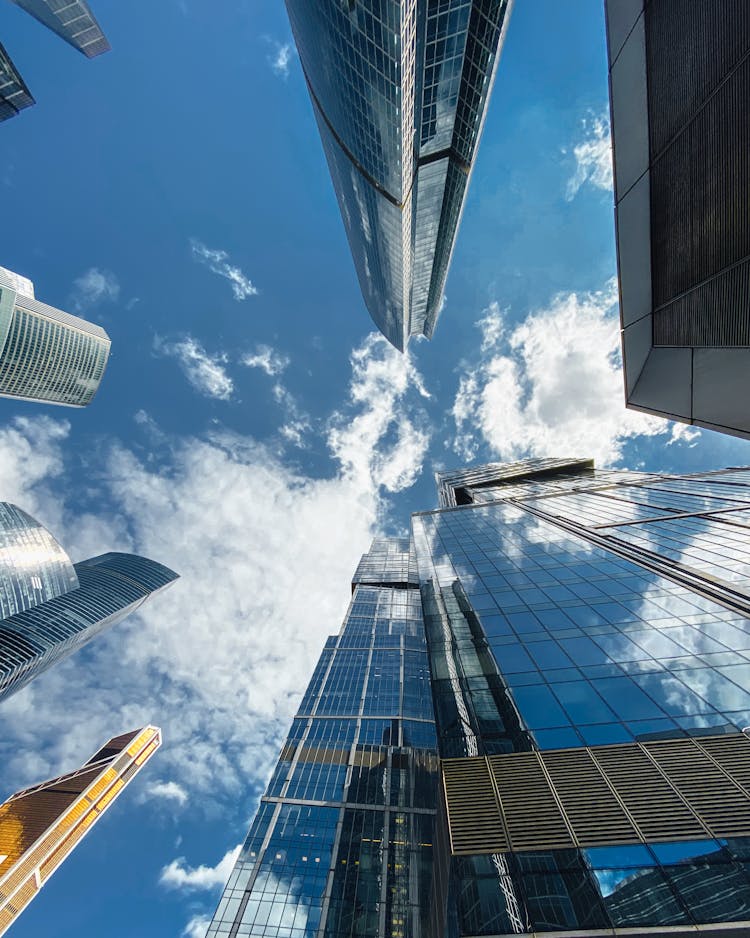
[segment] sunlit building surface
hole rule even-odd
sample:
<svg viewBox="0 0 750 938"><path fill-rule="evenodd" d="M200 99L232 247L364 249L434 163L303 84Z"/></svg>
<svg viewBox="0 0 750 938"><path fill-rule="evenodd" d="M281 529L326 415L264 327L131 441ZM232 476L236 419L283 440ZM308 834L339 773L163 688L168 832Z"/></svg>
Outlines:
<svg viewBox="0 0 750 938"><path fill-rule="evenodd" d="M377 327L396 348L403 350L412 335L432 336L443 299L443 292L471 170L474 162L511 4L510 0L306 0L287 0L286 4L365 303Z"/></svg>
<svg viewBox="0 0 750 938"><path fill-rule="evenodd" d="M704 930L737 938L750 930L750 740L741 731L750 725L750 469L734 469L685 477L593 468L592 461L543 459L442 473L438 478L440 508L413 515L411 542L378 540L357 568L352 604L340 634L323 653L208 936L379 936L640 935L693 935ZM373 766L364 727L388 716L375 751L381 767L362 784L364 765ZM396 622L406 622L399 650L388 645ZM398 803L397 828L385 822ZM435 771L434 716L440 769ZM428 658L432 697L425 693Z"/></svg>
<svg viewBox="0 0 750 938"><path fill-rule="evenodd" d="M0 267L0 395L55 404L82 407L90 403L97 391L105 370L111 343L107 334L101 327L35 300L33 283Z"/></svg>
<svg viewBox="0 0 750 938"><path fill-rule="evenodd" d="M63 549L46 529L22 510L8 503L0 503L0 701L14 693L56 662L81 648L97 635L135 611L153 595L170 586L177 578L177 574L160 564L135 554L110 553L73 564Z"/></svg>
<svg viewBox="0 0 750 938"><path fill-rule="evenodd" d="M112 738L80 769L16 793L0 806L0 936L6 931L86 833L161 745L161 731L152 725Z"/></svg>
<svg viewBox="0 0 750 938"><path fill-rule="evenodd" d="M746 2L673 0L606 0L623 354L627 403L631 408L750 438L750 221L746 208L750 197L750 162L747 158L750 118L747 102L750 77L750 7Z"/></svg>

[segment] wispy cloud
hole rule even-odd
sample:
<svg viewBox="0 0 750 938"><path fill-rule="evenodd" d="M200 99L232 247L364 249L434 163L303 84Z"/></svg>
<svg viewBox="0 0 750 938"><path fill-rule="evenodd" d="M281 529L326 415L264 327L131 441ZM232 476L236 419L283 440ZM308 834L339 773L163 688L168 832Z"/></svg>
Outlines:
<svg viewBox="0 0 750 938"><path fill-rule="evenodd" d="M240 358L241 364L251 368L258 368L264 371L268 375L273 377L282 373L288 366L290 362L288 357L280 353L267 344L258 344L253 352L248 352Z"/></svg>
<svg viewBox="0 0 750 938"><path fill-rule="evenodd" d="M465 364L452 410L456 431L452 447L462 458L474 458L484 443L501 458L511 460L529 456L552 456L564 452L593 456L601 466L616 463L621 457L626 441L638 436L688 440L680 426L625 409L623 396L616 283L612 280L599 292L580 294L558 294L548 307L534 312L508 332L503 324L505 318L497 303L491 304L478 324L482 337L481 351L476 362Z"/></svg>
<svg viewBox="0 0 750 938"><path fill-rule="evenodd" d="M175 358L190 383L197 391L205 396L221 400L230 400L234 390L234 384L225 367L229 357L222 353L210 355L197 340L189 336L182 340L169 342L157 336L154 341L154 350L161 355Z"/></svg>
<svg viewBox="0 0 750 938"><path fill-rule="evenodd" d="M285 79L288 77L290 64L294 51L291 43L281 43L275 40L271 40L273 51L268 60L274 73L279 76Z"/></svg>
<svg viewBox="0 0 750 938"><path fill-rule="evenodd" d="M573 146L573 154L576 164L574 173L567 181L565 194L568 201L572 200L584 184L589 184L595 188L608 191L613 189L613 174L609 116L605 113L599 116L589 116L581 122L583 138Z"/></svg>
<svg viewBox="0 0 750 938"><path fill-rule="evenodd" d="M192 239L190 243L193 257L201 263L205 265L214 273L226 279L230 282L235 300L241 301L258 294L258 290L239 267L230 263L228 253L220 249L211 249L198 240Z"/></svg>
<svg viewBox="0 0 750 938"><path fill-rule="evenodd" d="M226 853L218 863L213 867L201 865L193 868L186 865L184 858L176 859L161 870L160 883L167 887L185 891L208 890L223 886L226 882L241 850L241 844Z"/></svg>
<svg viewBox="0 0 750 938"><path fill-rule="evenodd" d="M71 302L76 312L84 312L101 302L117 300L120 294L120 286L116 277L112 272L92 267L74 281Z"/></svg>
<svg viewBox="0 0 750 938"><path fill-rule="evenodd" d="M202 915L197 915L190 919L190 920L181 934L181 938L206 938L206 934L211 921L210 917Z"/></svg>
<svg viewBox="0 0 750 938"><path fill-rule="evenodd" d="M286 441L299 448L304 448L306 444L306 437L312 428L312 422L310 417L299 405L294 395L282 383L278 382L273 387L272 392L275 399L282 408L284 415L284 422L279 428L279 433Z"/></svg>

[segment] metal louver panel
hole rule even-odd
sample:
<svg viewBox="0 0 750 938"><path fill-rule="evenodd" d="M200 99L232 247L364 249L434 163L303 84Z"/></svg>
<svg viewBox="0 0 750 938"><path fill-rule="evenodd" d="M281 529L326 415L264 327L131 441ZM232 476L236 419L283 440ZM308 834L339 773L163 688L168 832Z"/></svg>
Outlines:
<svg viewBox="0 0 750 938"><path fill-rule="evenodd" d="M663 839L669 830L668 839L701 839L707 836L706 829L665 778L653 770L653 764L646 754L630 745L604 747L592 750L592 755L602 769L639 829L645 840Z"/></svg>
<svg viewBox="0 0 750 938"><path fill-rule="evenodd" d="M639 839L635 829L622 806L605 780L587 749L578 749L540 753L541 757L548 771L566 814L578 840L590 846L633 842Z"/></svg>
<svg viewBox="0 0 750 938"><path fill-rule="evenodd" d="M644 747L661 770L715 836L750 836L750 803L741 787L735 784L708 756L694 741L677 740L647 743ZM750 745L745 741L746 748L750 751Z"/></svg>
<svg viewBox="0 0 750 938"><path fill-rule="evenodd" d="M501 802L512 850L527 850L548 849L552 846L562 848L576 846L558 803L550 786L542 765L534 752L489 758L489 764L501 797ZM533 811L533 824L529 823L529 813Z"/></svg>
<svg viewBox="0 0 750 938"><path fill-rule="evenodd" d="M711 837L750 837L750 741L738 734L573 749L444 760L442 769L452 851L456 855L535 851L561 848L695 840Z"/></svg>
<svg viewBox="0 0 750 938"><path fill-rule="evenodd" d="M445 760L442 765L452 853L456 855L478 853L506 852L509 847L487 762L484 758Z"/></svg>

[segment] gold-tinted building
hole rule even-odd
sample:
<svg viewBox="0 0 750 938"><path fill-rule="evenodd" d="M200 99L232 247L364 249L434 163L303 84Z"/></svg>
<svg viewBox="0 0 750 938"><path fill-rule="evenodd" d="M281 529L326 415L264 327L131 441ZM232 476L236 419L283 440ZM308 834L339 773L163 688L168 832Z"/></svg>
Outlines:
<svg viewBox="0 0 750 938"><path fill-rule="evenodd" d="M147 726L111 739L78 770L14 794L0 808L0 936L4 933L85 834L161 744L161 730L153 726Z"/></svg>

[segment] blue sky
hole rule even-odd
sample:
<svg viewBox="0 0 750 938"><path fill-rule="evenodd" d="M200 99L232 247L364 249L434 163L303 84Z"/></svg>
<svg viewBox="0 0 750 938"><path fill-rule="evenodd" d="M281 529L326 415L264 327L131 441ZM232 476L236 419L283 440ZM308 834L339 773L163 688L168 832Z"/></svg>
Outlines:
<svg viewBox="0 0 750 938"><path fill-rule="evenodd" d="M109 736L151 720L164 729L165 746L14 926L13 936L200 936L229 868L228 854L241 842L283 735L326 635L338 631L356 561L374 534L406 531L409 512L435 505L435 469L526 455L595 456L600 464L686 472L750 462L749 443L673 425L624 410L618 356L604 30L600 0L519 0L512 17L446 290L445 309L433 342L416 341L402 358L373 333L359 291L283 5L255 0L99 0L93 5L114 51L89 63L11 4L0 5L0 35L39 104L0 127L0 188L3 210L0 264L33 279L39 299L99 321L112 336L114 353L93 406L80 412L0 400L0 498L18 503L49 527L76 560L106 549L137 550L174 567L183 579L146 609L0 707L0 779L4 793L78 766Z"/></svg>

